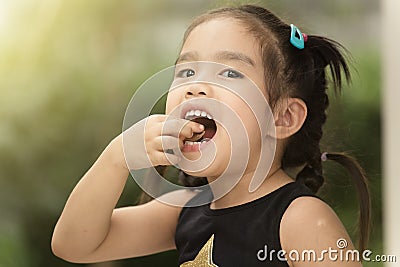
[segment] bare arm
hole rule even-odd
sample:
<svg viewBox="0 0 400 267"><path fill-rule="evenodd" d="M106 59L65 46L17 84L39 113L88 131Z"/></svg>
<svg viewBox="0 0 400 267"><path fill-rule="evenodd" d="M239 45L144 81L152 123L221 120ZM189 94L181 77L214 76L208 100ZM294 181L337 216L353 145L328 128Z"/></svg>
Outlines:
<svg viewBox="0 0 400 267"><path fill-rule="evenodd" d="M52 247L54 254L66 260L74 262L94 262L139 256L172 249L175 247L174 240L175 229L180 208L169 206L155 200L143 205L119 209L114 209L125 185L129 172L125 162L122 145L122 134L111 142L94 164L82 178L73 190L55 227L52 240ZM152 161L162 163L164 156L163 152L159 150L161 146L159 139L161 133L162 119L156 117L149 132L148 138L148 145L154 147L154 149L149 148L149 156ZM193 135L191 127L197 127L192 123L184 127L186 137ZM185 191L176 193L183 194L188 199L193 195Z"/></svg>
<svg viewBox="0 0 400 267"><path fill-rule="evenodd" d="M348 245L342 249L345 257L346 251L355 249L352 242L340 220L332 209L325 202L313 197L300 197L292 202L286 211L282 219L280 229L280 236L282 247L287 253L295 249L300 255L299 260L287 260L290 267L315 267L319 266L328 267L340 266L353 267L359 267L363 265L358 261L353 261L350 254L349 261L337 259L335 261L335 255L340 256L339 252L330 254L328 249L340 251L337 244L338 239L345 239ZM311 250L315 252L315 256L311 255L311 260L308 260L308 252L306 252ZM301 259L303 252L305 260Z"/></svg>
<svg viewBox="0 0 400 267"><path fill-rule="evenodd" d="M57 223L53 234L52 243L52 247L54 254L68 260L81 257L93 252L106 237L110 223L110 219L114 208L120 196L129 173L127 168L123 168L117 155L123 155L122 153L118 154L118 146L122 150L121 138L117 138L111 142L94 164L82 178L72 192Z"/></svg>
<svg viewBox="0 0 400 267"><path fill-rule="evenodd" d="M71 194L56 226L53 234L52 247L55 254L67 260L77 262L93 262L128 257L134 257L174 248L173 236L179 209L154 201L140 206L118 209L114 210L116 204L124 187L128 174L128 170L119 165L120 161L115 159L113 148L120 146L118 137L108 147L80 181Z"/></svg>

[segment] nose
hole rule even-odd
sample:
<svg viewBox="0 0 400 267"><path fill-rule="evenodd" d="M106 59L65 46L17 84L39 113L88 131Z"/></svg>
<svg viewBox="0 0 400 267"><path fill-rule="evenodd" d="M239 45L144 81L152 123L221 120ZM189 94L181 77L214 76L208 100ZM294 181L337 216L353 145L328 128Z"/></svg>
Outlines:
<svg viewBox="0 0 400 267"><path fill-rule="evenodd" d="M210 92L206 85L197 84L193 84L187 88L185 94L185 98L188 99L194 97L198 97L209 96Z"/></svg>

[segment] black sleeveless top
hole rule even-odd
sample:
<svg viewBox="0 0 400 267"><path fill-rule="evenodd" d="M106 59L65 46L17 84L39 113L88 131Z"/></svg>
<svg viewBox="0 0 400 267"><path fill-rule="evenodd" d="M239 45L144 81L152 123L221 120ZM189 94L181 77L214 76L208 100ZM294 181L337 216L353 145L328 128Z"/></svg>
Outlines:
<svg viewBox="0 0 400 267"><path fill-rule="evenodd" d="M180 266L199 266L236 267L267 266L279 267L283 266L288 267L283 255L277 252L282 250L279 232L281 219L285 211L292 201L301 196L315 196L306 186L299 182L291 182L260 198L244 204L227 208L212 210L208 204L195 207L184 207L180 214L176 230L175 241L179 256L178 262ZM192 204L206 196L211 199L212 195L210 191L199 193L187 203Z"/></svg>

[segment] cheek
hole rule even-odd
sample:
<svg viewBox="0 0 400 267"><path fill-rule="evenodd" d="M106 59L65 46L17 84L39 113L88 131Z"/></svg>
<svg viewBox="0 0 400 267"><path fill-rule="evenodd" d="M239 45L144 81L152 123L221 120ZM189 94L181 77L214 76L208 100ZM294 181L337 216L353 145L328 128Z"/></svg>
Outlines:
<svg viewBox="0 0 400 267"><path fill-rule="evenodd" d="M247 137L251 140L251 137L254 137L255 134L260 134L260 130L258 124L254 111L248 104L241 99L239 98L235 95L226 95L224 101L224 103L228 106L237 114L232 116L238 116L240 120L241 126L242 127L244 127L247 133Z"/></svg>
<svg viewBox="0 0 400 267"><path fill-rule="evenodd" d="M176 91L172 91L168 93L166 103L166 114L170 114L171 112L179 103Z"/></svg>
<svg viewBox="0 0 400 267"><path fill-rule="evenodd" d="M261 140L260 135L261 133L260 126L255 115L249 107L245 106L241 109L240 117L245 128L247 133L247 137L249 141L251 147L259 145Z"/></svg>
<svg viewBox="0 0 400 267"><path fill-rule="evenodd" d="M246 104L242 102L238 105L239 107L239 111L237 111L240 118L249 136L249 138L253 134L257 132L259 132L258 127L257 119L256 118L253 110Z"/></svg>

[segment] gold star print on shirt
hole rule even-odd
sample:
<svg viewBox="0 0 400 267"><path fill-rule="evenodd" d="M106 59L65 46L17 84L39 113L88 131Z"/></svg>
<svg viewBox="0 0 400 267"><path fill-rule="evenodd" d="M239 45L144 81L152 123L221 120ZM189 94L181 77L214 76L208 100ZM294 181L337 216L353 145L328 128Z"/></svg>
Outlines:
<svg viewBox="0 0 400 267"><path fill-rule="evenodd" d="M186 262L180 265L180 267L218 267L217 265L213 263L212 258L214 236L214 235L214 233L207 242L202 248L197 255L194 260Z"/></svg>

